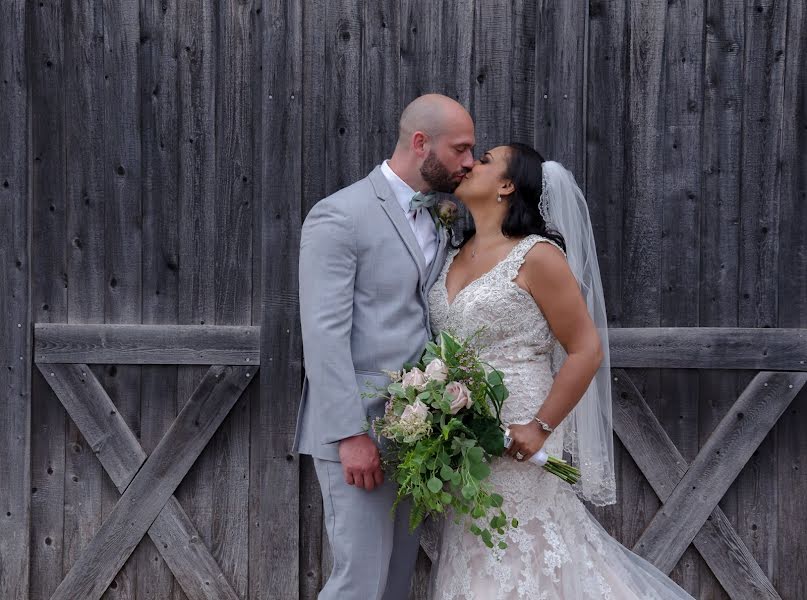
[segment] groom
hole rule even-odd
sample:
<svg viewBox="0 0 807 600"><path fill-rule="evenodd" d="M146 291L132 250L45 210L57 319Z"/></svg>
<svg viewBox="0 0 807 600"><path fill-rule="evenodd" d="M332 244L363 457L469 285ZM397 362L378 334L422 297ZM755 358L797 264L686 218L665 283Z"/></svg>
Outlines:
<svg viewBox="0 0 807 600"><path fill-rule="evenodd" d="M433 192L452 192L473 165L474 127L470 115L460 104L445 96L433 94L418 97L404 109L400 119L399 138L392 157L373 170L367 177L318 202L306 217L301 234L299 278L300 308L306 374L298 419L294 451L312 455L323 497L325 523L333 554L333 570L318 599L323 600L407 600L419 543L419 534L408 534L408 506L400 504L393 520L390 511L396 496L395 484L383 475L376 439L365 431L367 423L384 412L384 398L363 396L364 392L389 384L384 370L400 370L404 363L416 361L430 335L427 295L445 261L448 234L432 217Z"/></svg>

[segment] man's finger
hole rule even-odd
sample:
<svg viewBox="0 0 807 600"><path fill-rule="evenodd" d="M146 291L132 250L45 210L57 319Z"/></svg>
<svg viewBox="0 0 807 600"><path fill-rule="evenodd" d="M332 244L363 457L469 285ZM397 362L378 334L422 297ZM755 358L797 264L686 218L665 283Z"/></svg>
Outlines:
<svg viewBox="0 0 807 600"><path fill-rule="evenodd" d="M364 473L363 478L364 484L363 488L371 492L375 487L375 483L374 478L372 473Z"/></svg>
<svg viewBox="0 0 807 600"><path fill-rule="evenodd" d="M353 473L350 469L344 469L344 474L345 482L349 485L354 485L355 483L355 479Z"/></svg>
<svg viewBox="0 0 807 600"><path fill-rule="evenodd" d="M374 473L374 479L376 486L380 486L383 484L384 478L383 472L379 467Z"/></svg>

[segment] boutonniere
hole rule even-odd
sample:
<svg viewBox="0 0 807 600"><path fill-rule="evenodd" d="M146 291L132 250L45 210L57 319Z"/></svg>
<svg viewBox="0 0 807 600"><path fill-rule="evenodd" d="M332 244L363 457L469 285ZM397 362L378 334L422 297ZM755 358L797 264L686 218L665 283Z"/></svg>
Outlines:
<svg viewBox="0 0 807 600"><path fill-rule="evenodd" d="M437 224L441 225L450 231L458 216L458 208L456 203L449 199L443 199L437 204L435 212L435 219Z"/></svg>

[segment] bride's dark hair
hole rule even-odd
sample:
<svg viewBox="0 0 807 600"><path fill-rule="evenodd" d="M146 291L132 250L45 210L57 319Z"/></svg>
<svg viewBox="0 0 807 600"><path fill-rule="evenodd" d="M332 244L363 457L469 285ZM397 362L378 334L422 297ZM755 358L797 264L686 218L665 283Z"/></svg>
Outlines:
<svg viewBox="0 0 807 600"><path fill-rule="evenodd" d="M562 235L548 227L539 210L539 202L542 190L542 164L545 160L540 153L530 146L522 143L511 143L507 145L510 150L504 176L513 182L514 192L508 197L509 208L502 223L502 233L508 237L521 238L531 234L537 234L555 242L565 250L565 243ZM472 223L464 232L460 248L475 234L475 227Z"/></svg>

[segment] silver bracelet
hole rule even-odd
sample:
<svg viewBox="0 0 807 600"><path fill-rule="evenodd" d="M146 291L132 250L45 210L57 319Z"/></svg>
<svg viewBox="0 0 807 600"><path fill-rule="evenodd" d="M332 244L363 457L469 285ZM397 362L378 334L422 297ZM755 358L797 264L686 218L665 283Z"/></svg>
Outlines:
<svg viewBox="0 0 807 600"><path fill-rule="evenodd" d="M542 430L547 431L545 432L552 433L555 429L549 425L544 421L537 416L533 416L533 420L538 423Z"/></svg>

